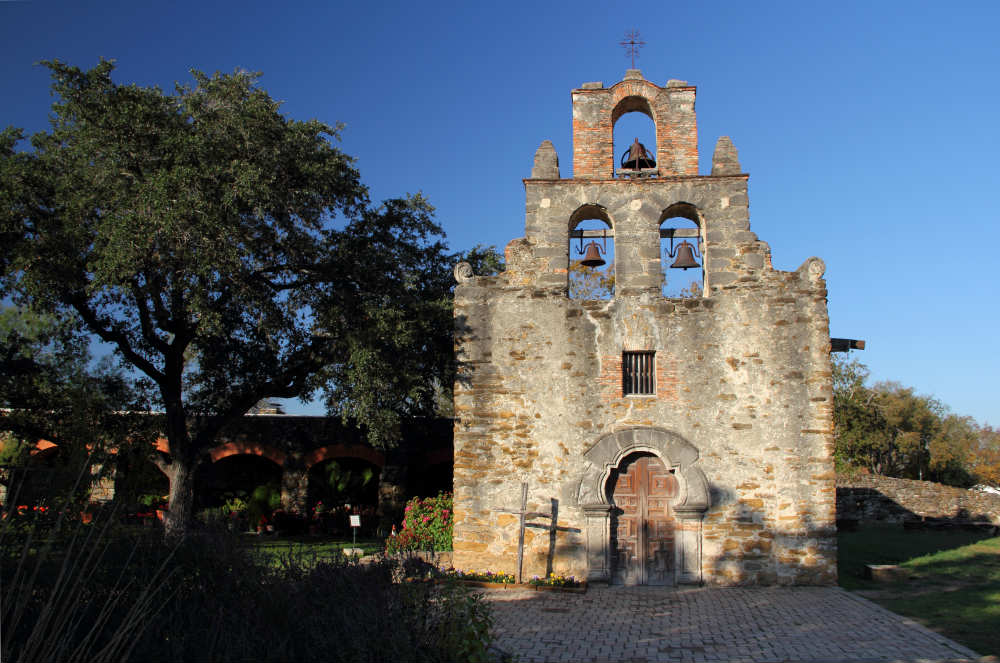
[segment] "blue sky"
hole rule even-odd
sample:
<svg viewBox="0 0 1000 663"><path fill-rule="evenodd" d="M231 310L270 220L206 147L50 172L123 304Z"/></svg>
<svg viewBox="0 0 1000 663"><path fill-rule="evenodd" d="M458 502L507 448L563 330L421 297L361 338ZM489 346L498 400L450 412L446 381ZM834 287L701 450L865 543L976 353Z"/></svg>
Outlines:
<svg viewBox="0 0 1000 663"><path fill-rule="evenodd" d="M627 30L638 29L646 43L637 62L645 77L661 85L673 77L696 85L702 174L708 172L716 138L731 135L750 180L751 228L771 245L775 268L792 271L813 254L826 261L832 335L866 339L869 348L854 354L869 366L875 380L895 380L940 399L955 412L1000 426L995 376L1000 375L1000 354L995 350L1000 196L997 161L1000 150L1000 39L996 36L1000 4L993 2L698 2L542 2L466 3L64 2L0 2L0 124L43 130L51 101L47 71L33 63L54 57L87 68L103 57L117 59L117 80L171 88L175 81L190 82L189 69L230 72L237 68L263 72L262 84L292 117L345 123L341 148L354 156L374 199L421 191L429 198L454 250L481 243L502 246L523 234L523 184L540 141L553 140L566 178L571 172L570 90L587 81L617 82L630 64L619 44Z"/></svg>

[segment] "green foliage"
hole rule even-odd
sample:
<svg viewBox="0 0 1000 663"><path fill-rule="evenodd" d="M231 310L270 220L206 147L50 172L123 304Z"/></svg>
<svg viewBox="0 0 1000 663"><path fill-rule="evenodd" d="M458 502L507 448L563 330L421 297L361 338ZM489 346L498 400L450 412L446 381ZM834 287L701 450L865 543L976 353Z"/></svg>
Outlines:
<svg viewBox="0 0 1000 663"><path fill-rule="evenodd" d="M153 493L149 493L138 496L137 503L140 505L147 508L152 508L159 509L167 505L163 495Z"/></svg>
<svg viewBox="0 0 1000 663"><path fill-rule="evenodd" d="M475 275L480 276L494 276L502 273L505 269L505 262L504 255L497 250L495 246L485 246L481 244L477 244L476 246L459 256L458 261L468 262L472 268Z"/></svg>
<svg viewBox="0 0 1000 663"><path fill-rule="evenodd" d="M385 561L362 565L336 552L320 556L294 551L266 559L238 538L215 532L194 533L176 547L167 547L152 532L109 528L112 513L91 523L67 529L35 528L12 537L6 521L0 530L0 577L5 591L0 595L4 628L2 658L6 661L218 661L443 662L486 661L491 619L486 603L458 584L395 583L401 572L397 562Z"/></svg>
<svg viewBox="0 0 1000 663"><path fill-rule="evenodd" d="M874 473L914 479L924 479L965 487L975 483L973 472L976 448L983 433L971 418L950 414L945 406L933 397L916 394L913 389L893 382L881 382L868 387L869 370L857 360L833 358L834 418L836 436L835 457L839 469L862 468Z"/></svg>
<svg viewBox="0 0 1000 663"><path fill-rule="evenodd" d="M582 586L582 583L573 576L566 576L552 572L547 576L542 576L534 575L528 582L528 584L539 586L561 587L576 588Z"/></svg>
<svg viewBox="0 0 1000 663"><path fill-rule="evenodd" d="M0 582L5 589L0 595L0 617L5 625L0 654L4 661L108 661L129 660L144 631L156 616L158 607L169 594L170 573L167 567L171 552L149 536L126 535L114 529L115 513L104 512L88 526L59 514L55 518L21 522L8 518L0 526Z"/></svg>
<svg viewBox="0 0 1000 663"><path fill-rule="evenodd" d="M451 493L439 493L438 497L412 498L405 507L402 528L396 535L389 538L386 543L387 552L391 554L407 551L444 551L452 549L453 502Z"/></svg>
<svg viewBox="0 0 1000 663"><path fill-rule="evenodd" d="M389 447L397 441L402 416L434 413L434 376L447 375L452 361L451 262L429 204L419 193L373 205L350 158L332 145L341 128L314 121L294 121L279 113L279 103L257 86L257 75L242 72L208 75L193 71L194 85L178 85L173 92L112 81L113 64L104 60L89 71L51 60L54 96L51 131L33 135L30 150L15 150L24 134L12 128L0 134L0 233L4 242L0 292L19 305L65 323L74 332L109 343L126 369L150 389L151 405L165 413L160 423L171 448L170 467L163 463L175 486L168 529L185 529L193 508L190 488L197 459L227 424L266 398L308 398L325 389L330 411L363 428L372 444Z"/></svg>
<svg viewBox="0 0 1000 663"><path fill-rule="evenodd" d="M352 488L361 488L368 485L374 477L374 470L370 467L364 467L358 470L352 470L341 466L337 461L329 461L326 465L324 471L326 475L326 482L335 493L346 493Z"/></svg>
<svg viewBox="0 0 1000 663"><path fill-rule="evenodd" d="M273 512L281 506L281 495L280 488L277 483L269 483L255 487L247 499L246 512L252 527L264 520L270 521Z"/></svg>
<svg viewBox="0 0 1000 663"><path fill-rule="evenodd" d="M471 581L501 584L511 584L516 582L516 578L513 574L504 572L484 571L471 571L452 568L447 568L439 571L437 575L444 578L453 578L465 581Z"/></svg>
<svg viewBox="0 0 1000 663"><path fill-rule="evenodd" d="M0 467L23 466L28 460L30 452L33 445L22 438L9 431L0 431Z"/></svg>
<svg viewBox="0 0 1000 663"><path fill-rule="evenodd" d="M107 362L93 363L87 337L70 322L27 306L1 306L0 311L0 407L5 408L4 425L9 431L1 441L0 465L23 464L27 459L23 450L41 438L60 445L63 458L95 456L95 460L106 460L107 446L123 447L122 440L147 440L152 433L148 418L129 413L146 408L145 402L121 372L116 370Z"/></svg>
<svg viewBox="0 0 1000 663"><path fill-rule="evenodd" d="M598 268L593 268L582 265L580 260L570 260L569 273L569 297L573 299L590 300L603 300L613 298L615 284L614 260L608 261L605 266Z"/></svg>

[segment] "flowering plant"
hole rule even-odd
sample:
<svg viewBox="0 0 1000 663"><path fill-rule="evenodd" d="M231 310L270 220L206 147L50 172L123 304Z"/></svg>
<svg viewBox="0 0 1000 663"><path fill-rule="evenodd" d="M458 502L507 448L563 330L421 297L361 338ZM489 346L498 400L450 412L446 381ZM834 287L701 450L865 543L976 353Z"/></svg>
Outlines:
<svg viewBox="0 0 1000 663"><path fill-rule="evenodd" d="M444 551L452 549L452 495L448 493L439 493L437 497L421 498L413 498L407 504L401 531L387 540L386 550L389 554L405 551L425 550Z"/></svg>
<svg viewBox="0 0 1000 663"><path fill-rule="evenodd" d="M516 579L514 575L510 573L489 571L464 571L451 567L445 568L443 567L438 570L441 577L501 584L508 584L515 583Z"/></svg>
<svg viewBox="0 0 1000 663"><path fill-rule="evenodd" d="M557 575L551 572L548 576L542 577L535 575L529 582L529 584L538 586L568 587L573 588L582 586L581 582L575 579L575 575L567 577L562 575Z"/></svg>

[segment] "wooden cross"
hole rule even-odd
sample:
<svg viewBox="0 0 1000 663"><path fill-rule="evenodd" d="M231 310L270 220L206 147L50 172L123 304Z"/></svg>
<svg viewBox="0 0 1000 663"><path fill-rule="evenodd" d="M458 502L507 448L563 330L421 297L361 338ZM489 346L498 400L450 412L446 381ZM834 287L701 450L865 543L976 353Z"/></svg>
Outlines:
<svg viewBox="0 0 1000 663"><path fill-rule="evenodd" d="M625 34L626 41L620 42L620 45L624 46L626 50L626 55L631 57L631 68L635 69L635 58L639 53L639 49L646 44L638 39L640 35L638 30L631 30Z"/></svg>
<svg viewBox="0 0 1000 663"><path fill-rule="evenodd" d="M580 532L578 528L558 527L558 500L551 499L552 509L551 514L542 512L527 512L528 483L521 483L521 504L519 510L505 509L498 509L499 512L518 515L519 521L518 555L517 560L517 583L522 583L523 558L525 527L531 527L548 530L550 534L550 549L547 567L547 573L551 573L552 564L555 548L556 531ZM528 523L526 518L551 518L550 524Z"/></svg>
<svg viewBox="0 0 1000 663"><path fill-rule="evenodd" d="M551 519L549 524L531 523L526 523L526 527L532 527L547 530L549 533L549 553L547 559L546 575L553 573L553 563L556 546L556 538L557 532L581 532L579 528L563 527L558 526L558 500L554 498L551 499L551 514L538 513L528 514L534 517L542 517Z"/></svg>

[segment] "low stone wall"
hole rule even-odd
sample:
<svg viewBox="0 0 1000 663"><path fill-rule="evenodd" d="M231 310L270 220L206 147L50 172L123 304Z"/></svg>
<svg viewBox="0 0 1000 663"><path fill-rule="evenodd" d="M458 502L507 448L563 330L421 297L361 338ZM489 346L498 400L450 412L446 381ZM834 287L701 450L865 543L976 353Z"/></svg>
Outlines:
<svg viewBox="0 0 1000 663"><path fill-rule="evenodd" d="M893 478L876 475L859 475L852 477L837 475L837 522L849 521L897 523L929 519L954 521L958 523L985 522L1000 524L1000 496L962 489L926 481Z"/></svg>

